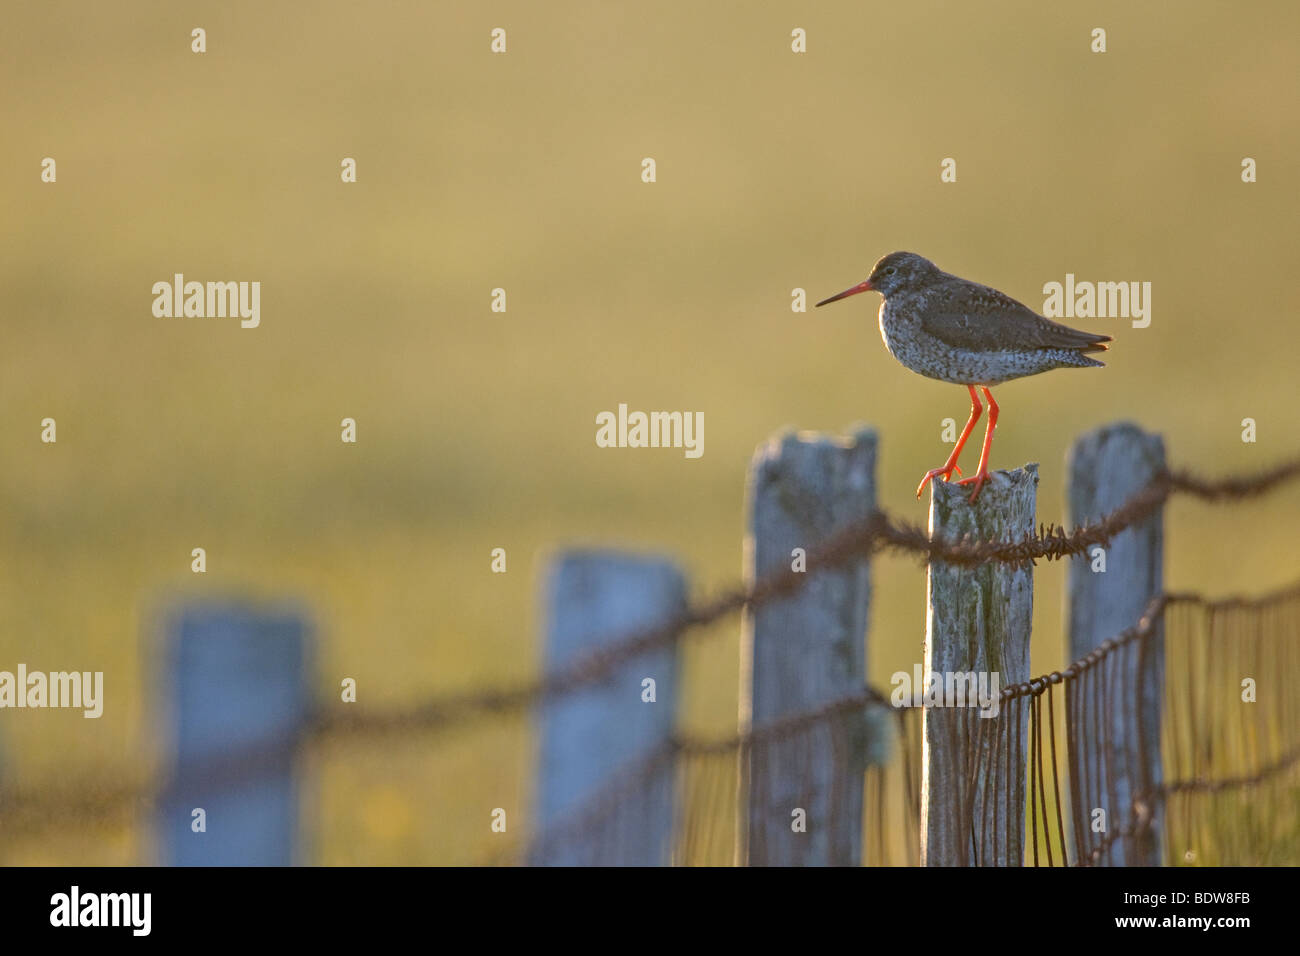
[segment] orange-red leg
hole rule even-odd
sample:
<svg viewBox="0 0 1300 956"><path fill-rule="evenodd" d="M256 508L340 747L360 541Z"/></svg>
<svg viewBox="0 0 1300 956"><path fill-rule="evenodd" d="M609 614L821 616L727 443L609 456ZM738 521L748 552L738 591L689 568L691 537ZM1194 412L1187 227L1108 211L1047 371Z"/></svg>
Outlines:
<svg viewBox="0 0 1300 956"><path fill-rule="evenodd" d="M987 466L994 430L997 424L999 408L987 387L981 387L989 407L989 417L976 475L963 479L957 483L963 485L974 483L974 489L970 498L972 503L976 500L983 485L990 478Z"/></svg>
<svg viewBox="0 0 1300 956"><path fill-rule="evenodd" d="M958 458L975 424L979 418L983 409L976 392L974 386L968 386L972 403L970 416L959 437L951 454L943 466L926 473L917 489L917 497L920 498L923 491L927 484L937 477L942 477L946 482L954 471L960 475L961 471L957 464Z"/></svg>

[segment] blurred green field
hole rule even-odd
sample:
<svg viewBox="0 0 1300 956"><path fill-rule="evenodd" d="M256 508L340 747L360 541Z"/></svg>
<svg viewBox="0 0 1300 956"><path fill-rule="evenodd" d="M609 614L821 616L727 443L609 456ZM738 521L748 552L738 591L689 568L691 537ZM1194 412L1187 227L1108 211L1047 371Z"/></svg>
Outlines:
<svg viewBox="0 0 1300 956"><path fill-rule="evenodd" d="M1002 386L995 466L1041 462L1040 520L1062 520L1063 457L1074 434L1122 418L1165 433L1172 462L1214 474L1256 470L1300 450L1294 377L1300 7L1284 3L1089 4L1075 12L1033 3L785 4L430 4L128 4L52 3L11 8L0 44L5 149L0 150L0 410L0 668L104 670L108 704L97 722L63 711L0 711L0 771L11 784L146 773L162 747L146 624L161 602L180 593L299 597L315 611L321 698L354 676L363 706L396 705L437 691L519 680L537 672L539 576L548 553L575 542L673 553L703 595L740 575L744 476L754 446L785 426L836 431L863 420L881 431L881 504L903 518L925 521L915 482L946 455L940 422L966 415L965 390L919 378L893 362L880 343L873 295L805 315L790 312L792 288L815 300L861 280L879 254L907 248L1040 307L1043 283L1064 278L1152 281L1154 319L1146 330L1112 318L1073 323L1116 337L1104 371L1063 371ZM492 850L491 808L527 820L532 737L520 719L388 747L334 747L320 755L308 822L312 860L329 864L472 863ZM1177 588L1256 592L1294 578L1299 493L1292 489L1230 511L1179 501L1169 508L1167 582ZM920 659L925 575L913 561L879 560L868 655L875 681ZM127 863L151 859L148 830L68 826L37 835L3 834L4 863ZM596 448L594 415L618 406L704 411L706 454ZM153 318L150 286L178 271L193 279L262 281L261 328L226 320ZM736 725L738 621L688 650L686 722L722 732ZM1033 670L1061 665L1062 568L1039 566ZM507 27L509 54L489 55L489 30ZM338 182L342 157L358 159L359 183ZM343 416L358 420L359 444L338 441ZM189 53L191 27L207 28L208 53ZM808 54L788 51L793 26L809 31ZM1092 27L1108 29L1108 53L1088 52ZM508 574L489 573L493 547L508 549ZM207 548L208 574L190 573L190 550ZM57 159L58 184L39 182L42 157ZM44 417L58 419L58 444L38 441ZM1259 182L1240 182L1242 157L1258 160ZM657 159L658 183L639 181L643 156ZM957 159L958 182L939 183L942 158ZM1242 418L1258 420L1258 443L1240 441ZM509 312L488 309L496 286L507 288Z"/></svg>

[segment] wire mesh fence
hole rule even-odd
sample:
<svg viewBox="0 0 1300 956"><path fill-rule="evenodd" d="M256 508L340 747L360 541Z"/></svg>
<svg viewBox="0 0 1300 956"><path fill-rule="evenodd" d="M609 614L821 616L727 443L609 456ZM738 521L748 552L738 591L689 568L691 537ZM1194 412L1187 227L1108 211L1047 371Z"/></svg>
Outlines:
<svg viewBox="0 0 1300 956"><path fill-rule="evenodd" d="M1136 626L1067 668L1003 690L998 717L983 717L975 707L951 710L944 728L961 742L968 787L955 827L967 835L967 865L1085 866L1116 863L1126 847L1155 843L1165 864L1300 863L1300 584L1259 598L1212 601L1194 594L1161 595ZM620 844L637 832L641 809L659 788L675 787L678 815L662 861L688 865L726 865L765 856L739 821L845 793L854 786L864 787L863 860L872 866L918 864L920 710L890 705L883 694L867 689L824 708L729 739L678 739L616 775L607 790L532 845L531 861L618 862ZM1141 658L1158 642L1164 643L1165 664L1154 718L1162 728L1160 773L1129 793L1120 788L1144 766L1140 714L1146 685L1134 682L1124 658ZM801 789L755 808L744 778L758 765L777 760L798 761L827 744L835 757L833 773L780 776L801 781ZM1028 777L1008 773L1014 750L1028 754ZM1015 820L999 809L1027 805L1027 819ZM758 834L792 824L785 816ZM886 749L888 759L872 759L871 747Z"/></svg>
<svg viewBox="0 0 1300 956"><path fill-rule="evenodd" d="M1138 623L1063 670L1002 690L997 717L982 717L972 708L945 711L941 725L960 754L965 787L953 818L966 864L1094 865L1123 863L1153 849L1165 864L1300 863L1300 587L1260 598L1215 601L1198 595L1161 595ZM777 831L804 832L821 862L915 865L921 857L921 710L889 706L887 695L866 688L838 700L723 739L672 738L612 773L598 794L560 822L493 855L494 862L583 864L644 861L648 808L671 804L673 826L653 850L659 862L686 865L800 863L772 842ZM1175 492L1214 502L1259 496L1300 475L1300 461L1255 476L1214 481L1165 470L1113 513L1068 532L1047 526L1019 541L941 540L876 510L809 550L806 574L783 571L736 588L584 656L560 671L523 684L439 697L405 708L367 712L329 706L308 713L291 736L208 756L200 763L137 776L79 778L0 790L0 843L51 825L100 826L146 816L167 796L254 779L304 750L342 739L433 742L429 736L486 715L524 712L606 680L616 668L734 613L780 601L804 588L813 576L888 549L968 567L991 562L1020 564L1081 554L1150 516ZM836 826L798 819L797 810L817 800L832 808L862 806L860 818L832 812ZM753 785L755 777L798 781L796 788L779 794ZM1159 727L1160 753L1153 773L1148 749L1151 727ZM833 755L829 765L799 769L813 751ZM1158 670L1143 665L1160 648ZM1023 824L1008 808L1028 807Z"/></svg>

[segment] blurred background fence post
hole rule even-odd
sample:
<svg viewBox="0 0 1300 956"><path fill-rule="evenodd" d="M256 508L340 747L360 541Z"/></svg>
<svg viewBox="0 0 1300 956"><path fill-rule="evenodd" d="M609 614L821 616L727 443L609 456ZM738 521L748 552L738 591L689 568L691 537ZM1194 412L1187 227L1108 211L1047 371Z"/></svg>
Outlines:
<svg viewBox="0 0 1300 956"><path fill-rule="evenodd" d="M304 862L298 842L299 781L295 772L297 751L306 727L311 701L308 674L308 623L297 609L252 607L233 603L198 603L182 607L167 621L164 698L172 710L170 726L174 726L174 763L171 777L159 799L157 823L162 860L166 865L287 865ZM201 818L205 831L195 832Z"/></svg>
<svg viewBox="0 0 1300 956"><path fill-rule="evenodd" d="M647 772L637 775L632 792L602 803L602 790L672 741L678 699L676 642L670 642L618 665L606 679L542 704L538 713L540 748L534 831L542 838L531 847L529 863L551 865L663 865L671 862L675 760L656 760ZM549 569L546 585L545 673L561 672L587 654L617 644L638 633L666 623L686 610L686 579L668 559L607 551L573 551L560 554ZM562 832L572 823L582 839L547 840L548 831Z"/></svg>
<svg viewBox="0 0 1300 956"><path fill-rule="evenodd" d="M921 866L1022 865L1024 852L1027 700L1002 701L997 717L981 717L978 705L925 707L922 718ZM1032 565L992 562L969 568L932 560L928 580L928 619L923 680L929 675L998 674L998 690L1030 679L1029 647L1032 616ZM974 505L969 504L970 487L938 481L931 483L930 534L951 542L967 536L990 541L1017 541L1034 532L1038 475L1035 463L1013 471L995 471Z"/></svg>
<svg viewBox="0 0 1300 956"><path fill-rule="evenodd" d="M1106 691L1116 703L1100 711L1112 726L1099 737L1089 734L1081 738L1078 776L1085 821L1096 807L1105 809L1107 830L1127 825L1134 795L1160 786L1162 774L1160 737L1164 684L1163 622L1149 640L1129 645L1107 663L1113 670ZM1163 508L1119 534L1105 547L1069 562L1067 582L1068 634L1067 660L1078 660L1135 624L1152 599L1163 591ZM1166 469L1163 439L1126 422L1095 429L1076 440L1068 456L1068 521L1077 524L1093 521L1116 509ZM1134 836L1112 843L1100 864L1154 866L1161 861L1159 806L1144 808L1155 815L1150 826L1138 827ZM1110 748L1101 756L1097 749L1108 743Z"/></svg>
<svg viewBox="0 0 1300 956"><path fill-rule="evenodd" d="M865 725L859 712L819 723L795 736L764 739L741 751L741 806L737 850L739 862L755 865L858 865L861 856L863 790L866 752L873 744L860 738ZM866 677L866 634L870 596L869 560L865 557L842 568L816 573L797 594L762 605L745 615L741 648L740 724L742 732L823 705L863 688ZM760 447L751 466L749 497L749 538L746 543L744 583L797 567L796 548L807 552L845 526L870 514L876 507L875 470L878 446L874 430L861 428L845 439L805 434L782 435Z"/></svg>

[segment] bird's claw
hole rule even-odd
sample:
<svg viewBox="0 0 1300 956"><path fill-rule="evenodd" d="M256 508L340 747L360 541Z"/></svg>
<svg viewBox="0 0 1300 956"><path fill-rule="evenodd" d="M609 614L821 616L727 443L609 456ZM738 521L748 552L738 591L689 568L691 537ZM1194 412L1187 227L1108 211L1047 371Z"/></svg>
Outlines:
<svg viewBox="0 0 1300 956"><path fill-rule="evenodd" d="M917 497L920 498L927 484L937 477L942 477L944 481L948 481L954 471L958 475L962 474L960 467L953 463L952 465L946 466L928 471L920 483L917 490Z"/></svg>
<svg viewBox="0 0 1300 956"><path fill-rule="evenodd" d="M990 473L986 470L981 470L975 475L957 482L960 485L974 484L974 489L969 500L972 504L975 502L983 486L990 477Z"/></svg>

